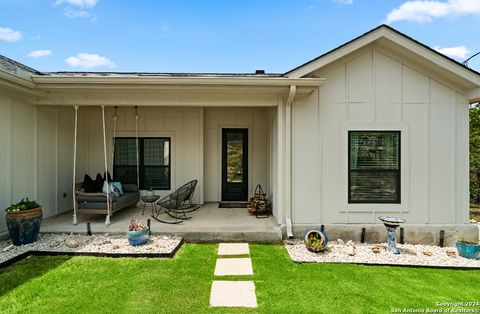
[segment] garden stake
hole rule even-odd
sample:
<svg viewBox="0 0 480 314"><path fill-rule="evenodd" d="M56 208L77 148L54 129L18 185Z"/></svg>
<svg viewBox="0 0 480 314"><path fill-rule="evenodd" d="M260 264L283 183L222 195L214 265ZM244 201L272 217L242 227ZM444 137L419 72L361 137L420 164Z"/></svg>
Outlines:
<svg viewBox="0 0 480 314"><path fill-rule="evenodd" d="M440 230L440 238L439 245L440 247L444 247L444 238L445 232L444 230Z"/></svg>
<svg viewBox="0 0 480 314"><path fill-rule="evenodd" d="M404 244L404 228L402 228L404 227L400 228L400 244Z"/></svg>
<svg viewBox="0 0 480 314"><path fill-rule="evenodd" d="M361 243L364 243L365 242L365 238L366 228L362 228L361 237Z"/></svg>
<svg viewBox="0 0 480 314"><path fill-rule="evenodd" d="M87 222L87 235L90 236L92 235L90 222Z"/></svg>
<svg viewBox="0 0 480 314"><path fill-rule="evenodd" d="M149 229L149 237L151 234L151 220L149 219L147 219L147 226Z"/></svg>

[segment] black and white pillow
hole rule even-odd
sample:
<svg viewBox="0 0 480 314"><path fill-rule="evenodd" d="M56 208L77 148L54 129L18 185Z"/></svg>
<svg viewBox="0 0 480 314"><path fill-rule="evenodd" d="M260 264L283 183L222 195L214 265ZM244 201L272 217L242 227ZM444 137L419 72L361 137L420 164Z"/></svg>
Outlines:
<svg viewBox="0 0 480 314"><path fill-rule="evenodd" d="M108 183L107 185L107 181L105 181L103 187L102 192L105 193L111 193L117 197L118 197L122 194L120 194L120 190L114 185L112 183Z"/></svg>

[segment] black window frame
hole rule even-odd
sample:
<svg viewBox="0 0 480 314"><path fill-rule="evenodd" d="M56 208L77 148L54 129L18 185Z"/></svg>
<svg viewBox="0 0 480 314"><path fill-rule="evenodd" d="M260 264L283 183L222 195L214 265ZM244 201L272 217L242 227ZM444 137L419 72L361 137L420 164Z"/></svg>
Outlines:
<svg viewBox="0 0 480 314"><path fill-rule="evenodd" d="M168 147L169 151L168 160L168 166L162 165L153 167L166 168L168 168L168 187L151 187L155 190L171 190L171 175L172 167L171 158L172 152L171 148L172 146L172 142L171 137L138 137L139 167L139 178L140 184L139 189L144 190L149 189L150 186L146 187L144 182L145 174L145 167L151 167L153 166L144 166L144 140L149 139L156 139L168 141ZM112 167L114 180L117 181L116 172L116 168L126 167L130 167L132 166L115 165L115 153L114 151L113 165ZM120 139L137 139L134 137L116 137L112 140L116 141ZM116 147L116 145L113 146ZM134 183L137 184L137 182Z"/></svg>
<svg viewBox="0 0 480 314"><path fill-rule="evenodd" d="M348 130L348 156L347 160L348 164L348 203L351 204L401 204L401 138L402 132L399 130ZM398 134L398 169L359 169L351 170L351 139L352 133L360 132L364 133L368 132L375 133L385 133ZM397 189L397 198L394 200L381 200L377 199L361 200L352 200L352 194L351 190L352 186L351 177L352 172L393 172L397 173L396 179Z"/></svg>

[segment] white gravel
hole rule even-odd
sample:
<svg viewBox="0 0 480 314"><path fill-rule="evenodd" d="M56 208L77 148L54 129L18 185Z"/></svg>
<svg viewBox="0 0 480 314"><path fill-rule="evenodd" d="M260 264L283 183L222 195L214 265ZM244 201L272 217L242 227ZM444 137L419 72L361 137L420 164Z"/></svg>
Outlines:
<svg viewBox="0 0 480 314"><path fill-rule="evenodd" d="M480 268L480 260L473 260L460 257L455 247L442 247L425 245L397 244L397 248L401 249L401 255L396 255L385 251L386 243L374 244L369 244L353 243L355 255L351 256L351 249L341 241L333 241L328 243L326 252L320 253L315 253L308 251L302 240L296 240L291 244L285 243L285 246L291 258L295 262L309 262L320 263L324 262L345 263L379 264L398 265L440 266L447 267L471 267ZM378 253L373 253L376 246Z"/></svg>
<svg viewBox="0 0 480 314"><path fill-rule="evenodd" d="M70 235L66 234L39 234L38 239L35 243L19 246L12 245L10 240L0 241L0 264L16 256L28 251L66 252L93 253L124 254L171 254L181 242L182 238L177 236L157 235L151 235L146 245L134 246L129 245L126 235L110 235L107 233L102 235L95 235L90 236L75 234ZM75 246L75 244L79 246L72 247L66 245Z"/></svg>

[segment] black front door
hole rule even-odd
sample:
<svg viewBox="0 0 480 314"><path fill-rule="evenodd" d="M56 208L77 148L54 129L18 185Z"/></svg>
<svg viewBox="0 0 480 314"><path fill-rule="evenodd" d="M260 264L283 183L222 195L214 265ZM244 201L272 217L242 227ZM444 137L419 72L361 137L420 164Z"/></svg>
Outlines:
<svg viewBox="0 0 480 314"><path fill-rule="evenodd" d="M248 195L248 129L222 129L222 201L247 201Z"/></svg>

